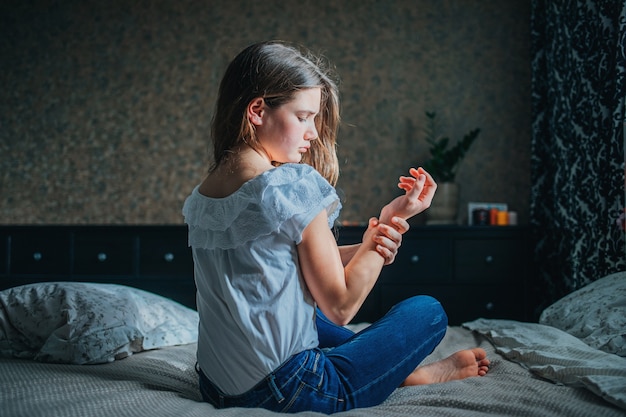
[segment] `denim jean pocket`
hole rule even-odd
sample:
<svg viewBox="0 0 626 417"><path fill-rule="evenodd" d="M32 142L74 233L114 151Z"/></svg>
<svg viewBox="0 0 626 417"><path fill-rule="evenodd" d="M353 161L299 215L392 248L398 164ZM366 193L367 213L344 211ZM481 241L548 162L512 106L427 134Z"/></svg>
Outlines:
<svg viewBox="0 0 626 417"><path fill-rule="evenodd" d="M328 414L343 410L345 406L345 402L343 398L344 391L332 364L321 351L316 349L311 351L305 366L300 369L292 380L288 387L283 387L286 399L284 406L281 411L293 413L307 410L327 413Z"/></svg>
<svg viewBox="0 0 626 417"><path fill-rule="evenodd" d="M322 386L324 378L324 367L323 369L324 355L320 352L315 350L312 358L310 356L311 362L307 364L308 366L303 367L297 376L298 380L302 383L315 390L319 389Z"/></svg>

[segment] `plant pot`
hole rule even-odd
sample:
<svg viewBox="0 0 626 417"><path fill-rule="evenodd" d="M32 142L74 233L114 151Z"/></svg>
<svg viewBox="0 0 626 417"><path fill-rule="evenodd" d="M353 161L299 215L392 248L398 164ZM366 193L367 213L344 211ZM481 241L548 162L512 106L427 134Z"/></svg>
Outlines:
<svg viewBox="0 0 626 417"><path fill-rule="evenodd" d="M430 207L426 211L427 225L448 224L456 224L457 220L459 193L459 187L457 183L446 182L438 185L436 192Z"/></svg>

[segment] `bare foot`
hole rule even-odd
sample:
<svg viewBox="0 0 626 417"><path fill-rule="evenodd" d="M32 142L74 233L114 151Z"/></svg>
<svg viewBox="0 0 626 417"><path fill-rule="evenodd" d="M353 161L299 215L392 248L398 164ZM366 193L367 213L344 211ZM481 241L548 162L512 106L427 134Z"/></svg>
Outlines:
<svg viewBox="0 0 626 417"><path fill-rule="evenodd" d="M481 348L476 348L459 351L442 360L426 365L418 367L404 382L401 386L416 385L421 385L445 382L455 380L476 376L484 376L488 371L490 362L486 357L486 352Z"/></svg>

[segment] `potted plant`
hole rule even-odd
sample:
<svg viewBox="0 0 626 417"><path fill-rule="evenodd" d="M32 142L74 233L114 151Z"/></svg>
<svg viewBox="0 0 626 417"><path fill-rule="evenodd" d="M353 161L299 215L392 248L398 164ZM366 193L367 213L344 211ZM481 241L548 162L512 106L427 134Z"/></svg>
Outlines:
<svg viewBox="0 0 626 417"><path fill-rule="evenodd" d="M457 170L462 160L480 132L479 128L473 129L454 145L450 146L450 141L448 137L439 135L439 128L436 121L436 112L426 112L427 126L425 130L427 142L430 146L430 158L422 166L431 174L438 185L437 193L427 213L427 224L450 224L455 223L458 206L459 187L455 180Z"/></svg>

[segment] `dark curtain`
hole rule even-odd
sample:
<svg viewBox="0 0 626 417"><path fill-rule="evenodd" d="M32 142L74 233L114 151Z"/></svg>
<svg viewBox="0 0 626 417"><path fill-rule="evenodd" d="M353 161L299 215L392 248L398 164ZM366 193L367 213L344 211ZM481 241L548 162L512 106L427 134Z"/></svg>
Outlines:
<svg viewBox="0 0 626 417"><path fill-rule="evenodd" d="M626 76L625 54L626 34L626 2L622 0L601 1L581 0L533 0L531 13L533 134L532 141L532 157L531 224L536 237L535 263L538 269L533 287L535 316L547 305L566 294L608 274L626 269L626 245L623 231L616 220L624 210L624 103Z"/></svg>

